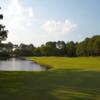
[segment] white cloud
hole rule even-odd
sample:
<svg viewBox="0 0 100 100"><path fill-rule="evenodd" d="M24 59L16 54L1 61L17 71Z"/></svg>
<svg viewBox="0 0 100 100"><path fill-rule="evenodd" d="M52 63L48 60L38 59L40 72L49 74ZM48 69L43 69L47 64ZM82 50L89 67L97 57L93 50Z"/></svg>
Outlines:
<svg viewBox="0 0 100 100"><path fill-rule="evenodd" d="M22 41L23 37L27 37L28 34L26 33L30 32L31 29L29 28L31 28L33 23L36 19L36 17L34 15L32 7L27 8L21 5L21 1L23 0L8 0L8 4L7 5L3 11L4 17L4 22L3 22L6 26L9 31L8 37L8 41L16 42L17 43L18 41ZM22 36L22 40L21 38Z"/></svg>
<svg viewBox="0 0 100 100"><path fill-rule="evenodd" d="M60 34L67 33L72 31L77 25L73 23L69 20L65 20L64 22L52 20L47 20L49 21L45 21L43 24L43 30L48 33L53 33L57 34L55 33Z"/></svg>
<svg viewBox="0 0 100 100"><path fill-rule="evenodd" d="M37 22L37 18L34 14L33 8L31 7L29 7L27 8L21 5L22 1L25 1L23 0L7 0L10 2L7 2L6 7L5 7L3 12L4 16L4 20L3 24L7 26L6 27L9 31L8 35L8 39L7 40L12 42L15 43L32 43L36 45L40 45L48 41L51 41L64 40L64 38L67 38L69 34L65 34L72 31L77 25L73 23L69 20L65 20L64 22L60 21L50 20L44 22L42 19L38 19L38 21ZM42 25L42 30L41 28Z"/></svg>
<svg viewBox="0 0 100 100"><path fill-rule="evenodd" d="M35 18L35 16L34 16L32 7L30 7L28 13L29 11L29 15L31 18Z"/></svg>

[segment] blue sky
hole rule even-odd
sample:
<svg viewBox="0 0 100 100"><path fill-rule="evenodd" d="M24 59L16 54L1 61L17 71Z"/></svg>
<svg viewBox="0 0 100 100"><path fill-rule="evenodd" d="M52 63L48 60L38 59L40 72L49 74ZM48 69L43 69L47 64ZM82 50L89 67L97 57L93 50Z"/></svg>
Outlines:
<svg viewBox="0 0 100 100"><path fill-rule="evenodd" d="M2 6L2 11L4 14L4 18L3 25L4 23L9 31L9 32L7 41L11 41L15 43L28 43L26 44L32 43L36 46L38 46L48 41L53 41L64 40L65 42L73 40L74 41L81 41L85 39L86 37L90 37L94 35L100 35L100 27L99 29L100 23L100 0L0 0L0 6Z"/></svg>

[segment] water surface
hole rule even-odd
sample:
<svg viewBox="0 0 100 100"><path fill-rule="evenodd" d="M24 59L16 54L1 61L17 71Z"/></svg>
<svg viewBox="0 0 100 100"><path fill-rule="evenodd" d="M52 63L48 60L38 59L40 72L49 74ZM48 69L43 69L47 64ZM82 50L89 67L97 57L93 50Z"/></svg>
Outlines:
<svg viewBox="0 0 100 100"><path fill-rule="evenodd" d="M0 60L0 71L44 71L47 69L44 67L39 65L34 63L34 62L26 60L19 59L15 58L10 58L12 59L4 60Z"/></svg>

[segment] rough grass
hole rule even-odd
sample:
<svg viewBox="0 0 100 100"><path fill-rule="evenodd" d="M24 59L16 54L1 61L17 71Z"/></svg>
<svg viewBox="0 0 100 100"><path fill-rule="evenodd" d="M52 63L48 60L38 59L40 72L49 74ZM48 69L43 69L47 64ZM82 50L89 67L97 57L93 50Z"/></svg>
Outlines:
<svg viewBox="0 0 100 100"><path fill-rule="evenodd" d="M52 70L47 71L43 72L0 72L0 100L100 100L100 59L98 58L91 58L93 57L87 58L76 58L50 57L34 57L27 59L34 60L39 63L48 65L52 66Z"/></svg>

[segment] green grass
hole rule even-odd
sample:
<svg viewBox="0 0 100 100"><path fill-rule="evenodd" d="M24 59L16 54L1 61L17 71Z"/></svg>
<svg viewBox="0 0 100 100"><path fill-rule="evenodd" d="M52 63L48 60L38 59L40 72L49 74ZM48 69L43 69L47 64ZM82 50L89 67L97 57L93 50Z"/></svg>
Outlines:
<svg viewBox="0 0 100 100"><path fill-rule="evenodd" d="M81 69L84 70L82 69L87 70L95 70L99 71L100 69L100 57L76 57L72 58L62 57L30 57L26 59L31 60L32 60L42 65L51 66L52 68L52 70L59 69Z"/></svg>
<svg viewBox="0 0 100 100"><path fill-rule="evenodd" d="M91 58L93 57L88 58L84 57L85 58L73 58L55 57L33 57L29 58L26 58L41 64L45 65L52 66L51 70L40 72L0 72L0 100L100 100L100 58Z"/></svg>

